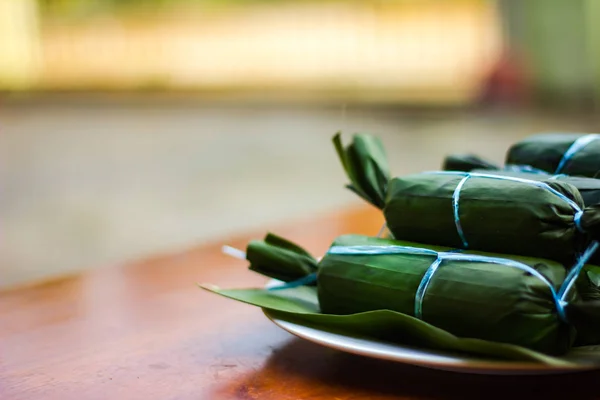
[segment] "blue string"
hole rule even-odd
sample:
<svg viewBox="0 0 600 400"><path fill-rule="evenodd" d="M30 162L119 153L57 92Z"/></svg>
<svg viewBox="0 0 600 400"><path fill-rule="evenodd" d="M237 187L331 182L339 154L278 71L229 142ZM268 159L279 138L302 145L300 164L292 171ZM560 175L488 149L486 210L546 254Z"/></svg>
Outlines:
<svg viewBox="0 0 600 400"><path fill-rule="evenodd" d="M519 269L532 275L538 278L549 288L556 307L559 318L567 323L565 310L566 302L559 296L554 287L548 279L538 271L528 265L509 259L477 255L463 254L448 251L446 252L438 252L428 249L396 245L389 245L387 246L332 246L327 253L331 254L344 255L377 255L410 254L418 255L435 256L436 258L425 273L418 287L415 297L415 317L422 319L423 300L427 289L435 273L445 260L454 260L471 262L490 263ZM579 262L583 264L579 269L581 269L586 260L582 257ZM569 273L570 280L574 280L577 277L576 273L573 278Z"/></svg>
<svg viewBox="0 0 600 400"><path fill-rule="evenodd" d="M375 245L355 245L351 246L333 246L328 250L327 254L348 255L382 255L399 254L422 255L438 256L438 252L431 249L420 248L396 245L383 245L379 246Z"/></svg>
<svg viewBox="0 0 600 400"><path fill-rule="evenodd" d="M593 241L588 247L578 260L574 267L570 271L565 280L561 286L558 293L561 303L566 303L566 298L581 271L587 262L597 250L600 244L596 241Z"/></svg>
<svg viewBox="0 0 600 400"><path fill-rule="evenodd" d="M579 212L578 210L574 216L574 222L576 227L580 232L585 233L585 231L581 225L581 218L583 215L583 211L580 210Z"/></svg>
<svg viewBox="0 0 600 400"><path fill-rule="evenodd" d="M267 290L271 291L287 289L293 288L310 284L317 282L317 273L312 273L301 278L294 281L288 282L284 284L270 287Z"/></svg>
<svg viewBox="0 0 600 400"><path fill-rule="evenodd" d="M531 166L527 165L506 164L503 169L503 170L507 171L518 172L524 172L538 174L548 174L548 172L540 169L535 168Z"/></svg>
<svg viewBox="0 0 600 400"><path fill-rule="evenodd" d="M557 180L557 179L562 177L566 177L569 175L563 174L555 174L557 175L553 175L550 177L546 179L549 180Z"/></svg>
<svg viewBox="0 0 600 400"><path fill-rule="evenodd" d="M433 276L443 261L443 258L438 254L436 259L429 267L425 273L418 287L415 298L414 311L415 317L422 320L423 318L422 313L423 301L425 294Z"/></svg>
<svg viewBox="0 0 600 400"><path fill-rule="evenodd" d="M537 270L526 264L509 259L477 255L461 254L461 249L456 249L440 252L430 249L396 245L331 246L327 254L340 255L382 255L405 254L432 256L437 257L425 273L421 280L415 295L415 304L414 309L415 317L423 320L423 302L427 290L435 273L442 266L444 261L449 260L486 263L490 263L519 269L536 277L546 284L550 291L554 300L559 318L564 322L568 322L566 315L565 308L568 304L567 297L581 271L587 262L600 246L598 242L594 240L578 260L567 276L557 292L549 280ZM284 290L314 283L317 281L317 273L313 273L297 280L269 288L268 291Z"/></svg>
<svg viewBox="0 0 600 400"><path fill-rule="evenodd" d="M468 248L468 243L464 234L460 220L459 209L459 202L460 192L462 188L466 182L472 175L466 175L459 183L456 187L453 193L452 200L453 209L455 224L458 234L463 244L464 248Z"/></svg>
<svg viewBox="0 0 600 400"><path fill-rule="evenodd" d="M455 190L452 197L453 210L455 223L458 234L465 248L469 247L460 222L459 211L459 201L460 193L466 181L472 177L476 177L503 180L529 184L547 190L561 199L571 206L575 210L574 219L574 223L577 229L581 232L586 232L581 225L581 218L584 212L579 205L571 199L543 182L526 179L522 178L481 173L452 171L431 171L424 174L433 174L456 175L465 177L460 181Z"/></svg>
<svg viewBox="0 0 600 400"><path fill-rule="evenodd" d="M555 173L561 173L563 169L573 156L579 151L592 142L600 138L600 135L596 134L589 134L580 137L574 141L564 154L557 167Z"/></svg>

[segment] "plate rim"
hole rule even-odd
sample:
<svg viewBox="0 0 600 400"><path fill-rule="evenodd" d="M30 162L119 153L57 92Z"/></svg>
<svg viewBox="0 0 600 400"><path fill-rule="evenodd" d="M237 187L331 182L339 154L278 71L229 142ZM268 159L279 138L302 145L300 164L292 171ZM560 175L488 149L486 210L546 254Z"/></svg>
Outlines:
<svg viewBox="0 0 600 400"><path fill-rule="evenodd" d="M268 310L263 308L263 312L270 321L283 330L299 338L322 346L357 355L432 369L464 373L494 375L542 375L576 373L596 370L600 369L600 364L579 364L572 366L554 366L529 362L517 362L476 359L471 358L467 355L460 357L432 349L426 349L373 339L354 337L337 332L333 332L323 329L304 325L277 317ZM398 349L401 353L387 353L383 351L374 351L368 347L367 343L378 343L386 346ZM335 336L348 339L348 341L339 341L327 340L320 336L307 333L311 331L324 332L329 336ZM411 356L407 354L402 355L402 351L409 353L421 353L422 357ZM362 342L362 346L356 344Z"/></svg>

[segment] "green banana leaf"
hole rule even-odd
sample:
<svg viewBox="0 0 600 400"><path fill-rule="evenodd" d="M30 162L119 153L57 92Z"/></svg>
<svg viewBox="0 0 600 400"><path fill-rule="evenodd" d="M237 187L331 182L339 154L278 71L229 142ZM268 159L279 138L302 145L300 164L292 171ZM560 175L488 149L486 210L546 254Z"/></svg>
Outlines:
<svg viewBox="0 0 600 400"><path fill-rule="evenodd" d="M567 175L565 174L553 175L540 170L535 170L526 166L510 166L500 167L486 161L475 155L449 155L443 161L442 169L446 171L459 171L466 172L485 173L503 176L509 176L538 181L553 180L570 184L577 188L580 193L585 205L590 206L600 203L600 179Z"/></svg>
<svg viewBox="0 0 600 400"><path fill-rule="evenodd" d="M321 311L326 314L342 315L384 309L388 309L417 317L419 311L423 320L461 337L471 337L520 345L550 354L564 354L570 347L575 337L575 331L560 320L551 291L540 279L519 269L501 264L488 263L464 259L464 256L480 256L504 259L500 255L480 252L466 252L452 255L463 258L455 260L448 257L440 264L421 297L420 307L416 297L424 278L440 252L449 252L449 248L356 235L344 235L335 239L331 248L365 246L376 249L406 247L409 251L375 254L326 254L319 263L318 282L318 295ZM566 272L563 266L556 262L525 257L511 258L540 272L557 292L565 278ZM411 254L414 248L429 250L432 254Z"/></svg>
<svg viewBox="0 0 600 400"><path fill-rule="evenodd" d="M434 348L441 332L445 332L444 346L448 346L448 337L462 338L457 342L453 339L451 350L463 351L467 349L456 343L488 343L475 346L475 351L490 355L499 349L512 349L516 346L547 355L561 355L567 353L573 343L575 334L584 334L582 343L598 344L592 341L600 316L600 305L586 299L594 299L599 290L596 280L577 279L575 291L567 296L566 316L572 326L561 321L553 293L557 292L567 273L560 264L547 260L517 257L511 259L529 267L529 272L503 265L504 261L488 263L478 260L473 260L471 256L497 257L501 255L477 252L468 252L443 261L435 275L429 282L427 290L421 293L421 315L415 319L417 310L415 296L431 266L441 254L449 255L448 248L356 235L345 235L336 239L329 251L318 263L317 288L309 286L274 291L259 289L216 291L221 294L265 308L294 314L286 317L303 318L310 314L308 322L322 322L330 329L335 328L411 345L428 345L431 338ZM272 246L262 246L259 241L249 242L247 254L251 270L261 272L254 265L259 262L268 277L277 269L289 270L285 263L295 264L294 255L299 258L309 257L306 252L294 245L269 233L266 239ZM341 246L353 246L362 249L366 246L425 249L430 253L398 252L375 254L339 254L331 251ZM360 324L369 317L375 325L364 326ZM595 277L596 270L586 267L587 275ZM522 351L515 355L509 352L508 357L522 356ZM572 312L571 302L579 306ZM586 292L584 300L577 291ZM276 275L286 277L285 272ZM288 283L293 275L287 275Z"/></svg>
<svg viewBox="0 0 600 400"><path fill-rule="evenodd" d="M555 174L564 174L576 176L596 177L600 169L600 136L577 149L572 147L576 141L590 135L577 133L545 133L531 136L515 144L509 148L505 160L505 164L526 165ZM570 149L575 151L569 156Z"/></svg>
<svg viewBox="0 0 600 400"><path fill-rule="evenodd" d="M446 157L445 158L442 165L442 169L446 171L458 171L469 172L476 169L483 170L499 170L500 167L474 154L453 154Z"/></svg>
<svg viewBox="0 0 600 400"><path fill-rule="evenodd" d="M382 310L346 315L328 315L320 313L316 288L305 286L275 291L264 289L221 289L212 285L199 285L203 289L230 299L268 310L277 318L330 331L340 332L349 336L370 338L405 345L448 352L454 352L472 356L478 356L500 361L519 361L559 367L572 367L584 363L592 364L600 362L600 351L596 346L576 347L563 357L554 357L519 346L477 339L461 338L413 317L390 310Z"/></svg>
<svg viewBox="0 0 600 400"><path fill-rule="evenodd" d="M350 145L344 149L338 133L333 141L341 161L351 182L351 188L372 204L382 209L389 229L395 239L467 249L554 259L570 265L581 252L594 240L600 239L600 205L585 207L580 192L570 183L553 180L543 181L545 188L540 187L537 182L526 182L500 179L497 175L485 176L469 173L446 171L436 171L393 178L384 183L382 176L389 176L386 157L379 139L365 134L355 135ZM578 228L575 207L583 210ZM368 172L362 168L366 164L371 165ZM369 171L382 171L379 176ZM455 199L457 193L461 194L459 200ZM377 147L377 152L369 150ZM358 141L364 145L357 146Z"/></svg>
<svg viewBox="0 0 600 400"><path fill-rule="evenodd" d="M247 259L251 261L250 270L271 278L287 282L297 280L318 271L317 262L308 252L291 242L276 235L268 234L262 241L252 241L247 247Z"/></svg>
<svg viewBox="0 0 600 400"><path fill-rule="evenodd" d="M385 196L390 178L389 166L383 145L381 141L369 135L355 135L354 140L344 149L341 140L341 134L337 133L333 138L333 142L338 154L343 167L352 184L346 186L368 202L380 208L385 207Z"/></svg>
<svg viewBox="0 0 600 400"><path fill-rule="evenodd" d="M570 306L569 313L576 329L578 333L575 345L578 346L595 345L600 343L600 319L598 316L600 313L600 267L593 265L587 265L578 278L576 283L579 299L575 300Z"/></svg>

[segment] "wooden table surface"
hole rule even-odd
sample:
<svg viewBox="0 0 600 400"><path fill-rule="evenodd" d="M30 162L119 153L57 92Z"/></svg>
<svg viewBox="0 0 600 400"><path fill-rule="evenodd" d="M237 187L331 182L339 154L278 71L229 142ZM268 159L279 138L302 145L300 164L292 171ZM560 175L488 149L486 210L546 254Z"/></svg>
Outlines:
<svg viewBox="0 0 600 400"><path fill-rule="evenodd" d="M600 391L595 385L600 374L588 373L540 377L501 377L460 374L431 370L361 357L329 349L296 338L269 322L259 309L223 298L198 289L196 282L208 282L224 287L245 287L262 285L267 280L247 270L245 262L222 255L220 242L179 254L164 256L129 264L102 268L72 277L0 293L0 399L128 399L419 399L443 398L466 399L496 398L565 399L597 398ZM376 234L382 222L381 214L369 207L292 223L274 231L296 241L317 255L325 251L333 238L342 233ZM242 249L248 240L263 237L264 231L226 242Z"/></svg>

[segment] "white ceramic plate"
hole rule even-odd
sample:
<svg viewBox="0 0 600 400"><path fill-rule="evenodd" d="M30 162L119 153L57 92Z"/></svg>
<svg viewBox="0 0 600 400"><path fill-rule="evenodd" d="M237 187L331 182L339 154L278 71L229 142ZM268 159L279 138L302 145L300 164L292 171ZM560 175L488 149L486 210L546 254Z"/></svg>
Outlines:
<svg viewBox="0 0 600 400"><path fill-rule="evenodd" d="M346 352L368 357L404 363L433 369L476 374L513 375L532 375L555 374L579 372L596 369L600 369L600 365L581 364L574 367L556 367L531 363L498 361L461 355L456 355L432 350L415 348L376 340L354 337L315 328L279 319L269 314L268 310L264 310L265 315L279 327L296 336L314 343Z"/></svg>

